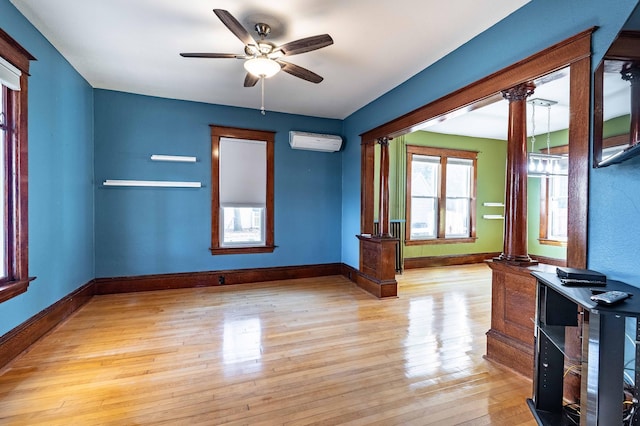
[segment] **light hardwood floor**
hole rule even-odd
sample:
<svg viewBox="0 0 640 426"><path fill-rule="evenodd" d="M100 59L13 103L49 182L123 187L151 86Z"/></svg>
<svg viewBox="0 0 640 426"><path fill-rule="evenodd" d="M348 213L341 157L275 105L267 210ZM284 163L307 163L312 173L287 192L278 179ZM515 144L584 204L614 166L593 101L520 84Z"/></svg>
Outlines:
<svg viewBox="0 0 640 426"><path fill-rule="evenodd" d="M535 423L524 401L531 393L531 381L496 366L483 358L490 321L490 270L483 264L406 271L399 277L399 298L377 301L340 276L232 286L97 296L0 373L0 425L215 425L531 425Z"/></svg>

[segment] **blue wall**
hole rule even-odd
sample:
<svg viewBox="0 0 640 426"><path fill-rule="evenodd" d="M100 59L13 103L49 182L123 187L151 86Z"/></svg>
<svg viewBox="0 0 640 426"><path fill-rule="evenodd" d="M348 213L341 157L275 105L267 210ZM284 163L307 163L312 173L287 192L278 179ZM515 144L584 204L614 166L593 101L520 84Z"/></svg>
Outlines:
<svg viewBox="0 0 640 426"><path fill-rule="evenodd" d="M30 275L38 277L31 284L27 293L0 304L0 336L94 278L93 140L93 89L7 0L0 0L0 27L38 59L31 63L29 83L29 235Z"/></svg>
<svg viewBox="0 0 640 426"><path fill-rule="evenodd" d="M293 150L288 143L288 131L293 130L341 134L342 121L268 112L264 117L257 110L164 99L102 90L95 90L96 276L101 277L314 264L340 262L341 196L341 154ZM223 255L212 256L208 249L211 245L211 149L210 124L275 131L275 251L269 254ZM200 189L160 188L117 188L101 186L104 179L124 179L199 181L206 186ZM151 154L164 154L197 156L197 163L152 162L148 159Z"/></svg>
<svg viewBox="0 0 640 426"><path fill-rule="evenodd" d="M0 336L95 277L341 262L357 267L360 214L360 134L387 122L590 27L598 26L593 38L593 65L597 64L638 0L564 0L534 0L446 57L342 121L273 113L263 117L253 110L178 101L92 89L57 52L7 0L0 0L0 26L39 59L32 64L29 99L29 180L30 272L37 277L27 293L0 304ZM278 248L273 254L212 256L208 252L210 233L209 124L276 130L275 237ZM634 263L640 235L636 218L640 210L638 160L601 170L590 170L589 266L640 286ZM342 154L295 151L288 147L287 136L289 129L343 134L347 138ZM103 188L102 180L117 178L200 180L206 186L200 189ZM195 164L150 163L148 156L153 153L196 155L200 161Z"/></svg>
<svg viewBox="0 0 640 426"><path fill-rule="evenodd" d="M631 0L604 1L600 0L534 0L444 58L345 119L343 133L349 142L343 155L343 199L342 262L358 267L358 244L354 235L360 232L360 158L359 135L529 56L591 27L598 27L593 36L593 68L597 65L638 1ZM640 286L640 278L631 259L640 246L640 231L636 219L640 205L640 191L636 190L640 174L631 164L616 169L591 170L591 177L589 223L589 267L602 270L614 278L623 279Z"/></svg>

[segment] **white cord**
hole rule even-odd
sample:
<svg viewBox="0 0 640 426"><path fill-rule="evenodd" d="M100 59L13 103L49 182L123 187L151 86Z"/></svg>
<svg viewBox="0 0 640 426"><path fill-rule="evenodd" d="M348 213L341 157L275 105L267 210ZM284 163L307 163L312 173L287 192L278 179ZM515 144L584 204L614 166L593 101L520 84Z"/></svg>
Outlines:
<svg viewBox="0 0 640 426"><path fill-rule="evenodd" d="M265 78L263 75L261 78L260 76L261 82L261 91L262 95L261 106L261 114L263 115L267 114L265 113L264 98L264 82Z"/></svg>

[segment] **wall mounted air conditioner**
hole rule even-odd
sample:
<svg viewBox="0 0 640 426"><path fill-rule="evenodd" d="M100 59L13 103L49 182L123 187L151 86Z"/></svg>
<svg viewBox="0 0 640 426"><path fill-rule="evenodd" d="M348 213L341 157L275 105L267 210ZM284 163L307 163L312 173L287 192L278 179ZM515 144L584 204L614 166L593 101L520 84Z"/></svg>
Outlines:
<svg viewBox="0 0 640 426"><path fill-rule="evenodd" d="M299 149L328 152L333 152L341 150L342 140L341 136L333 135L312 133L296 131L290 131L289 136L289 140L290 146L294 149Z"/></svg>

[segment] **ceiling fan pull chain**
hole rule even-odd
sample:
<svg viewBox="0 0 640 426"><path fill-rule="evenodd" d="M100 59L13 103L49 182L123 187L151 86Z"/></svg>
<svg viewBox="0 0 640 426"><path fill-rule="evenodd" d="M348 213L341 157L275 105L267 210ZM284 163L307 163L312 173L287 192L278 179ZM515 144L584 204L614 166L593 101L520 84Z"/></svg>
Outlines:
<svg viewBox="0 0 640 426"><path fill-rule="evenodd" d="M265 113L264 98L264 85L265 77L263 76L259 79L261 79L261 114L263 115L267 114Z"/></svg>

